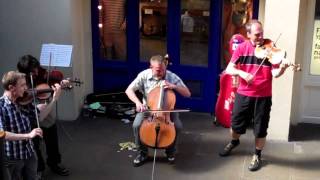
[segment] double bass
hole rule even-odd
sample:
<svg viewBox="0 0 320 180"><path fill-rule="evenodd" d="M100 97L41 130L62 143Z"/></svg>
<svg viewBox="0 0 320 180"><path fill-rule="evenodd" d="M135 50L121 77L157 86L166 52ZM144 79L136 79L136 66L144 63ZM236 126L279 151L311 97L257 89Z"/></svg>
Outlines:
<svg viewBox="0 0 320 180"><path fill-rule="evenodd" d="M229 128L231 125L231 115L235 99L235 94L238 88L239 82L239 77L230 75L223 71L220 75L220 89L215 108L215 122L217 122L224 127ZM236 34L234 35L233 35L229 42L229 53L232 55L235 50L239 44L243 43L245 41L245 37L240 34Z"/></svg>

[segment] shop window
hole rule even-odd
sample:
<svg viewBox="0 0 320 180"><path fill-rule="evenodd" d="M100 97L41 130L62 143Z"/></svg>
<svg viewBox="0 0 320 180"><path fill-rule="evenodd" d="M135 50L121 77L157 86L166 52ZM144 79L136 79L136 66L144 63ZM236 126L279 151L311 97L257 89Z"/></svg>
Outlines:
<svg viewBox="0 0 320 180"><path fill-rule="evenodd" d="M99 24L100 46L100 55L102 59L122 61L126 61L127 57L127 51L126 46L127 48L126 35L126 0L99 0L99 7L98 5L99 13Z"/></svg>
<svg viewBox="0 0 320 180"><path fill-rule="evenodd" d="M140 59L143 61L149 61L150 57L157 54L164 55L167 53L167 42L166 38L167 34L167 0L140 0L139 7L139 17L140 39Z"/></svg>
<svg viewBox="0 0 320 180"><path fill-rule="evenodd" d="M209 32L210 0L200 0L196 1L192 0L181 0L181 32L181 37L180 56L181 60L180 63L186 65L202 66L207 67L208 65L208 52Z"/></svg>
<svg viewBox="0 0 320 180"><path fill-rule="evenodd" d="M244 36L244 37L248 37L246 35L245 25L251 18L252 20L253 8L253 0L224 0L223 7L222 31L222 53L221 68L224 69L229 61L231 57L231 54L229 46L229 42L231 38L234 34L240 34Z"/></svg>
<svg viewBox="0 0 320 180"><path fill-rule="evenodd" d="M320 0L316 0L315 12L314 25L313 38L311 55L310 72L311 75L320 75Z"/></svg>

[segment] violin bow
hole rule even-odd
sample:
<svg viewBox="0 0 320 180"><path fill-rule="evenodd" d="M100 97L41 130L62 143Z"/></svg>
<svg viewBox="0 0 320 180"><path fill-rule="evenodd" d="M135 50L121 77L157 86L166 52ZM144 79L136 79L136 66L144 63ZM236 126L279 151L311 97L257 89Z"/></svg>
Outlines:
<svg viewBox="0 0 320 180"><path fill-rule="evenodd" d="M192 110L188 109L177 109L175 110L147 110L143 112L189 112Z"/></svg>
<svg viewBox="0 0 320 180"><path fill-rule="evenodd" d="M37 127L40 128L40 126L38 114L36 100L34 86L33 77L31 72L30 76L31 86L33 99L35 112L37 124Z"/></svg>

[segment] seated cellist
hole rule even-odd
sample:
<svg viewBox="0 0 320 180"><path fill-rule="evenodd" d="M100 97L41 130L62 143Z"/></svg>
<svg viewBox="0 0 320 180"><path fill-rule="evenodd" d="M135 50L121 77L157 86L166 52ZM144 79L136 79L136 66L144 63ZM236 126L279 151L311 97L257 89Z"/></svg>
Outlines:
<svg viewBox="0 0 320 180"><path fill-rule="evenodd" d="M160 55L157 55L150 58L150 68L143 71L138 74L138 75L128 87L126 90L126 93L129 99L135 103L136 107L137 114L135 119L133 123L133 131L136 144L138 148L138 153L136 158L134 159L133 164L136 167L141 165L147 160L148 154L148 148L141 143L139 135L139 129L144 118L145 111L147 110L146 102L148 93L161 82L164 80L164 88L173 90L178 93L185 97L190 97L191 95L189 90L183 82L178 76L167 69L167 59ZM166 149L166 153L169 163L173 163L175 159L175 154L176 150L175 146L176 142L174 141L172 145ZM176 131L177 135L182 128L182 124L179 118L179 114L176 112L170 114L171 118L175 126ZM135 93L138 89L143 95L143 101L142 103Z"/></svg>

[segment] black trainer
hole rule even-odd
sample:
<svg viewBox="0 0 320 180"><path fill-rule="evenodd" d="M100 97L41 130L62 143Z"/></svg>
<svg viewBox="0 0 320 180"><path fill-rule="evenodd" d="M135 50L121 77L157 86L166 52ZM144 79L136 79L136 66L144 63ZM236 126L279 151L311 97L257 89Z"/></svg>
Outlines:
<svg viewBox="0 0 320 180"><path fill-rule="evenodd" d="M175 156L174 153L169 153L171 154L167 154L167 159L169 163L170 164L174 164L175 160Z"/></svg>
<svg viewBox="0 0 320 180"><path fill-rule="evenodd" d="M57 164L55 165L49 165L49 166L52 171L53 172L61 176L69 176L70 173L69 170L62 165L61 164Z"/></svg>
<svg viewBox="0 0 320 180"><path fill-rule="evenodd" d="M236 144L236 145L231 143L231 142L227 144L224 149L220 152L219 153L220 156L224 157L225 156L229 156L232 150L240 144Z"/></svg>
<svg viewBox="0 0 320 180"><path fill-rule="evenodd" d="M148 157L147 158L147 154L143 153L139 153L136 157L133 162L133 166L136 167L140 166L144 164Z"/></svg>
<svg viewBox="0 0 320 180"><path fill-rule="evenodd" d="M248 168L250 171L255 171L261 168L261 159L258 155L254 154L251 161L250 166L249 164Z"/></svg>

